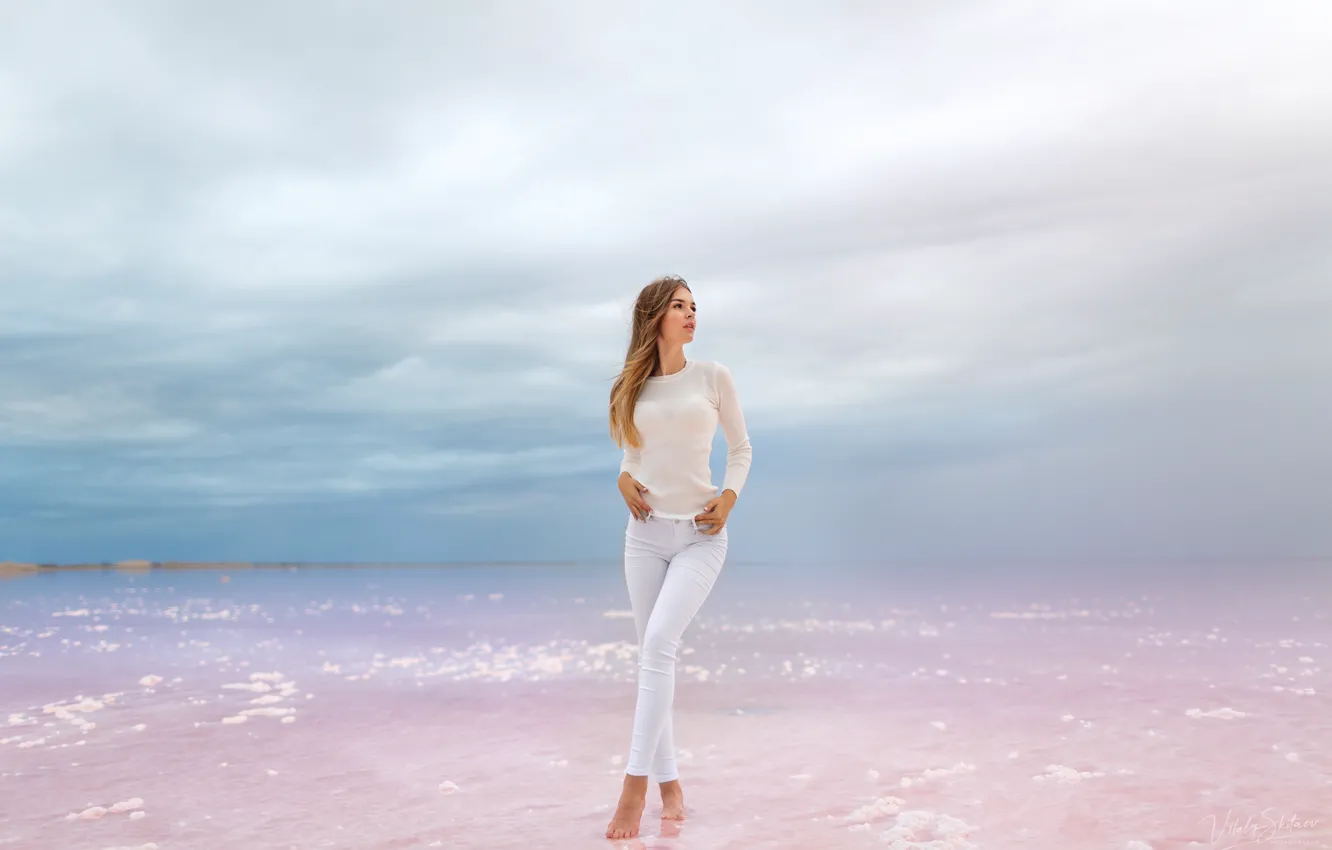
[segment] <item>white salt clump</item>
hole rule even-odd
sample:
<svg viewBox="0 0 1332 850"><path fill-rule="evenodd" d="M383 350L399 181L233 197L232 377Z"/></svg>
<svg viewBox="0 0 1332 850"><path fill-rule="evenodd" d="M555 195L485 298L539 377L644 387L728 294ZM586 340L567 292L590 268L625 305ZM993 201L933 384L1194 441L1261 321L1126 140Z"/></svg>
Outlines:
<svg viewBox="0 0 1332 850"><path fill-rule="evenodd" d="M879 834L889 850L974 850L977 846L969 840L972 834L980 829L957 818L931 811L917 810L897 813L895 825Z"/></svg>
<svg viewBox="0 0 1332 850"><path fill-rule="evenodd" d="M869 769L866 774L866 778L870 781L874 781L879 780L880 774L877 770L873 769Z"/></svg>
<svg viewBox="0 0 1332 850"><path fill-rule="evenodd" d="M863 806L846 816L846 820L860 823L874 820L879 818L898 814L906 801L893 796L879 797L872 802Z"/></svg>
<svg viewBox="0 0 1332 850"><path fill-rule="evenodd" d="M107 812L106 808L98 806L94 806L87 809L75 816L76 819L83 819L87 820L98 819L104 816Z"/></svg>
<svg viewBox="0 0 1332 850"><path fill-rule="evenodd" d="M62 705L53 703L44 706L44 713L54 714L61 719L72 719L70 712L81 712L86 713L99 710L105 707L105 702L89 697L84 697L78 703Z"/></svg>
<svg viewBox="0 0 1332 850"><path fill-rule="evenodd" d="M538 657L533 665L536 669L550 673L559 673L563 671L563 663L559 657Z"/></svg>
<svg viewBox="0 0 1332 850"><path fill-rule="evenodd" d="M221 686L222 688L227 689L245 690L260 693L266 693L272 690L271 686L262 682L254 682L252 683L228 683Z"/></svg>
<svg viewBox="0 0 1332 850"><path fill-rule="evenodd" d="M136 797L123 802L119 802L112 805L109 809L110 812L117 813L127 811L131 811L143 808L144 802L141 798Z"/></svg>
<svg viewBox="0 0 1332 850"><path fill-rule="evenodd" d="M295 716L288 715L281 718L281 723L288 724L293 723L297 720Z"/></svg>
<svg viewBox="0 0 1332 850"><path fill-rule="evenodd" d="M137 731L140 732L146 730L146 725L141 723L136 725L132 727L133 731Z"/></svg>
<svg viewBox="0 0 1332 850"><path fill-rule="evenodd" d="M129 819L136 820L140 819L146 816L146 812L142 811L135 811L130 813Z"/></svg>
<svg viewBox="0 0 1332 850"><path fill-rule="evenodd" d="M139 681L139 684L144 687L153 687L160 683L163 679L161 676L151 674L143 676Z"/></svg>
<svg viewBox="0 0 1332 850"><path fill-rule="evenodd" d="M930 725L939 730L943 732L946 728L946 724L942 721L931 721Z"/></svg>
<svg viewBox="0 0 1332 850"><path fill-rule="evenodd" d="M959 762L948 768L936 768L926 769L919 777L903 777L900 781L900 786L904 788L922 784L933 779L942 778L956 774L975 772L975 765L963 762Z"/></svg>
<svg viewBox="0 0 1332 850"><path fill-rule="evenodd" d="M1232 709L1228 707L1221 708L1205 712L1199 709L1195 708L1188 709L1185 713L1188 717L1196 718L1209 717L1228 720L1250 716L1248 713Z"/></svg>
<svg viewBox="0 0 1332 850"><path fill-rule="evenodd" d="M268 769L267 771L267 775L270 776L277 776L279 772L273 769Z"/></svg>
<svg viewBox="0 0 1332 850"><path fill-rule="evenodd" d="M238 724L247 722L248 717L244 715L238 715L234 716L224 717L221 722L224 724Z"/></svg>
<svg viewBox="0 0 1332 850"><path fill-rule="evenodd" d="M246 709L239 712L240 716L263 716L282 717L293 713L294 709L290 708L266 707L267 708Z"/></svg>
<svg viewBox="0 0 1332 850"><path fill-rule="evenodd" d="M251 704L266 705L280 702L285 698L281 695L269 694L249 700Z"/></svg>
<svg viewBox="0 0 1332 850"><path fill-rule="evenodd" d="M460 790L456 784L451 781L444 781L439 786L439 791L443 794L452 794Z"/></svg>
<svg viewBox="0 0 1332 850"><path fill-rule="evenodd" d="M1046 766L1046 773L1032 777L1038 781L1057 781L1069 784L1080 783L1083 779L1105 776L1102 771L1081 771L1065 766L1052 764Z"/></svg>

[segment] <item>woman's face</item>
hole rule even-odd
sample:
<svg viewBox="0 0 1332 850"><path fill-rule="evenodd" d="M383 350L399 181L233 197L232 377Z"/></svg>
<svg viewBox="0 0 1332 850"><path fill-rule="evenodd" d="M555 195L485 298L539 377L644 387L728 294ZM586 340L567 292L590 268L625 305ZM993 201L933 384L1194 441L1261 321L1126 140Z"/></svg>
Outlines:
<svg viewBox="0 0 1332 850"><path fill-rule="evenodd" d="M661 321L660 330L660 337L668 343L677 343L684 344L693 340L696 321L696 305L688 288L680 285L676 290Z"/></svg>

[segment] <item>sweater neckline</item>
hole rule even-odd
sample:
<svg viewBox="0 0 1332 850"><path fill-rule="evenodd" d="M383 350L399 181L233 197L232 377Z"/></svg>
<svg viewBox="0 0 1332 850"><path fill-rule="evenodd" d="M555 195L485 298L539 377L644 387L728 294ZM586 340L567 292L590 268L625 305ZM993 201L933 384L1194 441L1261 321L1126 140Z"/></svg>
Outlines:
<svg viewBox="0 0 1332 850"><path fill-rule="evenodd" d="M646 380L652 382L660 382L669 381L680 377L691 370L696 362L695 360L686 360L684 367L680 370L674 373L668 375L654 376L649 376Z"/></svg>

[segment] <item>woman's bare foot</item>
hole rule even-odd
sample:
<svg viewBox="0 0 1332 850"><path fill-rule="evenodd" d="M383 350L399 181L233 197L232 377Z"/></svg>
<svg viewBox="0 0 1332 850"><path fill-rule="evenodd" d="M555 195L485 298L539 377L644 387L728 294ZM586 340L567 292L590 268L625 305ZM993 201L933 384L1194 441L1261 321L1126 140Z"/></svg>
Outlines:
<svg viewBox="0 0 1332 850"><path fill-rule="evenodd" d="M682 788L680 781L676 779L661 784L660 789L663 808L662 819L684 820L685 814Z"/></svg>
<svg viewBox="0 0 1332 850"><path fill-rule="evenodd" d="M648 776L635 776L626 774L621 794L616 811L606 830L605 837L613 839L628 838L638 836L641 818L644 809L648 780Z"/></svg>

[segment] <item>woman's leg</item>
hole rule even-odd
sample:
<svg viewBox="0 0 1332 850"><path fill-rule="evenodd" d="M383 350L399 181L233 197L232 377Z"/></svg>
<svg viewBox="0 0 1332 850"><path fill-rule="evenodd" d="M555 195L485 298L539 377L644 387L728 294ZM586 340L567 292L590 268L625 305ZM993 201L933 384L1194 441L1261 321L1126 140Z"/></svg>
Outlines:
<svg viewBox="0 0 1332 850"><path fill-rule="evenodd" d="M675 666L682 635L708 596L724 564L727 548L726 532L713 537L700 535L671 559L659 593L649 615L640 647L639 686L627 773L636 777L648 774L671 715L675 685Z"/></svg>
<svg viewBox="0 0 1332 850"><path fill-rule="evenodd" d="M668 536L662 533L662 527L649 528L640 523L636 525L631 524L627 532L624 563L626 582L638 640L640 665L648 621L662 588L669 564L670 549L658 540L669 540ZM651 775L659 784L678 778L673 737L673 725L669 717L651 764Z"/></svg>

